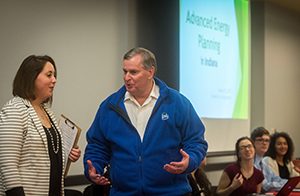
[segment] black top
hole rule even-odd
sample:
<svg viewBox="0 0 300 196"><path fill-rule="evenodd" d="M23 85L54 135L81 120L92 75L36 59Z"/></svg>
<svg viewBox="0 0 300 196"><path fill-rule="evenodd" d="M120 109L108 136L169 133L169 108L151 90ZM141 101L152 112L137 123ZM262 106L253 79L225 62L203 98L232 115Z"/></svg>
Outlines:
<svg viewBox="0 0 300 196"><path fill-rule="evenodd" d="M56 196L61 195L62 171L63 167L62 160L62 152L61 137L58 131L51 121L51 128L46 128L44 127L47 137L48 147L49 156L50 160L50 173L49 192L49 196ZM57 141L58 138L58 143Z"/></svg>
<svg viewBox="0 0 300 196"><path fill-rule="evenodd" d="M285 163L282 167L281 165L277 163L278 164L279 172L280 177L285 179L289 179L290 175L289 171Z"/></svg>

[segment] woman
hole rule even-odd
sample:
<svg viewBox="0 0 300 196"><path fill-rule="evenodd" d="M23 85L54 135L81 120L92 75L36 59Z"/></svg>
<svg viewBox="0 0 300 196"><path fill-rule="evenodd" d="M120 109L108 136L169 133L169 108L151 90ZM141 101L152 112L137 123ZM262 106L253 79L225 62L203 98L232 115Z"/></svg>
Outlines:
<svg viewBox="0 0 300 196"><path fill-rule="evenodd" d="M221 176L217 190L217 195L229 195L234 196L234 195L238 196L251 194L256 193L261 193L262 182L264 178L262 172L255 168L253 163L255 152L253 141L248 137L242 137L237 140L235 147L235 150L237 158L237 162L227 166Z"/></svg>
<svg viewBox="0 0 300 196"><path fill-rule="evenodd" d="M288 134L284 132L275 132L271 137L270 145L265 157L264 160L273 171L274 173L282 178L287 179L294 176L299 176L300 174L296 171L297 169L292 162L294 150L294 146L292 140Z"/></svg>
<svg viewBox="0 0 300 196"><path fill-rule="evenodd" d="M200 167L195 170L195 171L191 173L187 176L191 187L192 187L192 196L213 196L212 185L207 176L205 173L204 168L206 165L206 156L202 162L201 161Z"/></svg>
<svg viewBox="0 0 300 196"><path fill-rule="evenodd" d="M64 177L64 148L62 139L62 135L54 115L49 107L52 102L53 91L56 83L56 68L55 63L51 57L47 56L39 56L31 55L23 61L14 79L13 86L13 93L14 97L4 105L0 113L0 195L14 196L35 195L44 195L55 196L64 195L64 189L63 185ZM76 161L80 156L80 149L73 148L69 156L70 161Z"/></svg>

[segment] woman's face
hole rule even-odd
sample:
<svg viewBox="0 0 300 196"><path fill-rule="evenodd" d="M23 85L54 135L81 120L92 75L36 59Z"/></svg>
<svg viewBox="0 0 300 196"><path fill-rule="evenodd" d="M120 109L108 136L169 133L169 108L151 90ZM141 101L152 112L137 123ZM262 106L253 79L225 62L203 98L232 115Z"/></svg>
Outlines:
<svg viewBox="0 0 300 196"><path fill-rule="evenodd" d="M282 156L283 156L287 153L288 149L288 144L285 138L283 137L278 137L276 140L275 144L275 148L277 155Z"/></svg>
<svg viewBox="0 0 300 196"><path fill-rule="evenodd" d="M239 153L241 160L246 160L253 159L255 154L255 150L253 144L247 139L243 139L245 140L241 140L239 144Z"/></svg>
<svg viewBox="0 0 300 196"><path fill-rule="evenodd" d="M49 62L47 62L44 67L42 71L40 72L35 81L35 93L36 99L38 99L42 101L42 102L46 100L52 96L53 95L53 91L56 83L55 70L53 65Z"/></svg>

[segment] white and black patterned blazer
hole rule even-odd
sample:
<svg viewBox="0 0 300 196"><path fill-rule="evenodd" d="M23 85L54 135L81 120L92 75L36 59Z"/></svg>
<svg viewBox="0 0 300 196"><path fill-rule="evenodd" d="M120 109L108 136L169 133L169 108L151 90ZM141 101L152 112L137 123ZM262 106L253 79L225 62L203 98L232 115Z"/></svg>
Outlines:
<svg viewBox="0 0 300 196"><path fill-rule="evenodd" d="M5 104L0 113L0 196L5 195L5 191L18 187L23 187L25 195L37 196L48 195L49 188L50 168L50 162L47 143L47 137L41 122L31 104L28 100L19 97L15 97ZM52 111L45 104L44 108L61 134L56 120ZM62 189L63 191L64 178L62 175ZM64 153L63 154L63 165L64 163ZM62 147L62 153L65 150Z"/></svg>

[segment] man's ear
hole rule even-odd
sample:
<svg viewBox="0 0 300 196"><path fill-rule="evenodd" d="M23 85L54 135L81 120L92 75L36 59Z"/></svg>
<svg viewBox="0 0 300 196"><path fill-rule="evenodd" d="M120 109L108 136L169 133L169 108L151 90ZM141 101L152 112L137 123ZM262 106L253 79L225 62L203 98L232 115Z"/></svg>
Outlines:
<svg viewBox="0 0 300 196"><path fill-rule="evenodd" d="M150 75L148 79L150 79L154 78L155 72L155 67L154 66L150 66L152 67L148 70L150 74Z"/></svg>

